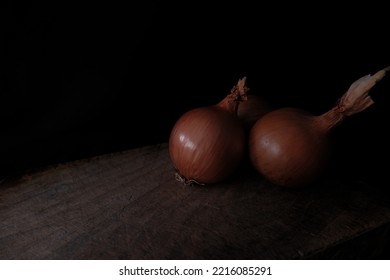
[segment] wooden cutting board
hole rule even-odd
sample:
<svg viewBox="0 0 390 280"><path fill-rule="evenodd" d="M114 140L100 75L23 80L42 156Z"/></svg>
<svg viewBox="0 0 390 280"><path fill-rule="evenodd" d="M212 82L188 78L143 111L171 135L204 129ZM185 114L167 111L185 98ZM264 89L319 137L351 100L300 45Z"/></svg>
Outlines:
<svg viewBox="0 0 390 280"><path fill-rule="evenodd" d="M296 190L281 189L270 184L250 168L244 169L236 176L225 182L211 186L184 186L176 181L167 148L165 143L47 167L41 170L31 171L17 178L8 179L0 184L0 259L276 259L353 258L377 257L385 251L390 218L390 202L381 190L362 183L345 183L333 179L325 180L309 188Z"/></svg>

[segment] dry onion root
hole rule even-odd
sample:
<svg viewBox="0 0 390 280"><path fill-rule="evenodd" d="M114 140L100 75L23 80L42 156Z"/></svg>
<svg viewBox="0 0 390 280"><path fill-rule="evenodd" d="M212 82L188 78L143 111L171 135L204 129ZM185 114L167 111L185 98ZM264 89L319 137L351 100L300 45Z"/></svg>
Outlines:
<svg viewBox="0 0 390 280"><path fill-rule="evenodd" d="M198 184L202 185L216 183L226 179L234 173L240 164L244 156L246 144L246 140L243 126L237 117L238 104L247 99L246 77L238 81L237 85L233 87L229 95L216 105L194 109L187 112L178 119L171 132L169 140L169 151L172 162L176 171L176 179L186 185L193 184Z"/></svg>
<svg viewBox="0 0 390 280"><path fill-rule="evenodd" d="M374 103L368 94L372 87L385 76L390 66L372 75L367 75L355 81L337 103L335 107L320 116L314 116L305 111L293 108L285 108L276 110L267 114L257 121L250 132L249 147L250 158L254 166L266 179L279 186L292 187L305 186L317 179L326 166L329 158L330 147L328 139L328 135L332 128L341 123L347 117L363 111Z"/></svg>

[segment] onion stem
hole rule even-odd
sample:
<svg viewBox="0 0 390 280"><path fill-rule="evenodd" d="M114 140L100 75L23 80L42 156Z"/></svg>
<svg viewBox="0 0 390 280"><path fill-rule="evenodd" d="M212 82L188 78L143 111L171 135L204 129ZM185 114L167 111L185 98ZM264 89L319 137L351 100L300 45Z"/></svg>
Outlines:
<svg viewBox="0 0 390 280"><path fill-rule="evenodd" d="M388 70L390 70L390 67L386 67L373 75L367 75L355 81L350 87L346 93L342 96L337 105L340 112L345 116L350 116L360 112L371 106L374 102L369 95L369 91L383 78Z"/></svg>
<svg viewBox="0 0 390 280"><path fill-rule="evenodd" d="M244 77L238 81L236 85L232 88L230 94L228 95L220 102L216 105L228 111L237 115L238 107L240 102L248 100L247 99L247 93L249 89L246 85L246 77Z"/></svg>
<svg viewBox="0 0 390 280"><path fill-rule="evenodd" d="M364 76L352 83L347 92L340 98L335 107L332 108L332 109L320 116L323 126L326 130L330 130L333 127L341 123L345 118L345 117L353 115L362 111L366 109L374 103L372 99L369 95L370 90L386 75L386 72L390 70L390 66L377 72L373 75L368 75Z"/></svg>

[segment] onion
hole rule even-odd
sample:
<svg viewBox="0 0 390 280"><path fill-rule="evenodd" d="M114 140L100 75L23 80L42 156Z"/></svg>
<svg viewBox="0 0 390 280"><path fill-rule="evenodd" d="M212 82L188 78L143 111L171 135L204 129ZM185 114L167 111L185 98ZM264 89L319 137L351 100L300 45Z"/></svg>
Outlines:
<svg viewBox="0 0 390 280"><path fill-rule="evenodd" d="M176 179L186 184L207 184L216 183L225 179L233 174L239 166L244 156L246 144L244 129L242 124L237 117L237 111L239 102L245 100L248 89L245 84L246 78L238 80L237 85L233 87L230 94L226 96L223 100L216 105L194 109L187 112L178 119L171 132L169 140L169 151L171 159L176 170Z"/></svg>
<svg viewBox="0 0 390 280"><path fill-rule="evenodd" d="M256 170L271 182L279 186L292 187L304 186L316 180L324 170L329 160L330 146L328 136L333 127L340 124L344 118L360 112L367 108L374 103L368 94L370 90L377 82L383 78L390 67L388 67L372 75L367 75L355 81L332 109L322 115L314 116L305 111L293 108L283 108L270 112L257 121L250 132L249 141L249 152L250 158Z"/></svg>
<svg viewBox="0 0 390 280"><path fill-rule="evenodd" d="M271 111L271 107L267 101L263 98L257 95L247 95L247 101L239 103L237 115L239 119L243 122L245 128L248 133L257 120L263 116L267 113Z"/></svg>

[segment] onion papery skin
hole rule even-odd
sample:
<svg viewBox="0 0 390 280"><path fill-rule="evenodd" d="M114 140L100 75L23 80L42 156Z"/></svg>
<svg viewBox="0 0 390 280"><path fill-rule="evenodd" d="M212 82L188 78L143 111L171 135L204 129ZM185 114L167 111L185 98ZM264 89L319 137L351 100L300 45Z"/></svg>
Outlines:
<svg viewBox="0 0 390 280"><path fill-rule="evenodd" d="M169 140L169 151L171 159L176 170L186 181L194 181L201 184L210 184L219 182L224 180L231 176L237 169L241 163L245 152L246 142L244 128L236 116L230 112L216 105L214 106L204 107L191 110L182 115L173 127Z"/></svg>
<svg viewBox="0 0 390 280"><path fill-rule="evenodd" d="M249 138L249 153L251 161L256 170L271 182L277 185L285 187L298 187L305 186L315 181L325 169L329 160L331 146L327 135L329 131L321 119L321 116L314 116L305 111L293 108L283 108L271 112L262 117L252 128Z"/></svg>

